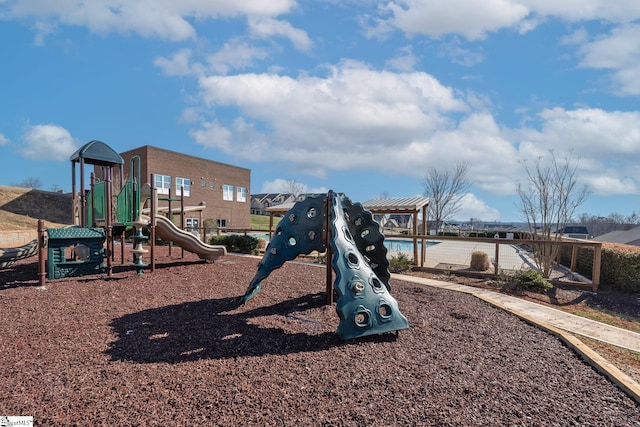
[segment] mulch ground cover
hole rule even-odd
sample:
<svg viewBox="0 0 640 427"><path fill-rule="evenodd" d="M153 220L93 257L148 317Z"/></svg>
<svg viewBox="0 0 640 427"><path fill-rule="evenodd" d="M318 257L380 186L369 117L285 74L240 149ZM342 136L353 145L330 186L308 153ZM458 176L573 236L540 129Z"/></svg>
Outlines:
<svg viewBox="0 0 640 427"><path fill-rule="evenodd" d="M0 415L33 415L36 425L58 426L73 425L224 425L295 426L306 425L353 426L381 425L498 426L640 426L640 406L554 337L472 296L400 281L392 281L392 293L410 324L409 330L343 342L335 332L339 322L334 306L324 304L326 273L324 267L290 261L264 281L262 291L244 307L235 305L256 272L258 258L228 255L211 264L198 261L195 255L157 248L157 271L137 275L133 267L116 265L112 278L96 275L48 281L44 288L38 285L36 259L28 259L0 272L0 379Z"/></svg>

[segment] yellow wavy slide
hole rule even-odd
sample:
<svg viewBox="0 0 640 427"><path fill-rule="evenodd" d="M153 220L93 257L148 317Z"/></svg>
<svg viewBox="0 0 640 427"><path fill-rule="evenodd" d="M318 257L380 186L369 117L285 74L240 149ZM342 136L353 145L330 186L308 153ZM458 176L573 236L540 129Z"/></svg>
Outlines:
<svg viewBox="0 0 640 427"><path fill-rule="evenodd" d="M197 237L192 234L177 227L172 221L165 217L158 215L155 219L155 228L157 236L165 240L173 242L182 248L199 256L200 259L214 261L219 257L227 254L226 247L221 245L209 245L204 243ZM142 216L143 220L149 223L151 219L147 216Z"/></svg>

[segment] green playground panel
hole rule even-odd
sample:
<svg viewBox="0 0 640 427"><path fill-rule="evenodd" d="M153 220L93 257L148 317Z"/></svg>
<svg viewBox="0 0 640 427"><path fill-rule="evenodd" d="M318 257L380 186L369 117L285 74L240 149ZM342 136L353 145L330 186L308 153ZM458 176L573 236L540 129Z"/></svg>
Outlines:
<svg viewBox="0 0 640 427"><path fill-rule="evenodd" d="M48 280L68 277L102 273L104 269L104 260L105 254L104 243L106 238L105 231L100 228L86 228L68 227L70 228L47 229L48 236L47 241L48 250L47 269ZM81 248L85 257L72 259L66 256L71 252L79 252Z"/></svg>

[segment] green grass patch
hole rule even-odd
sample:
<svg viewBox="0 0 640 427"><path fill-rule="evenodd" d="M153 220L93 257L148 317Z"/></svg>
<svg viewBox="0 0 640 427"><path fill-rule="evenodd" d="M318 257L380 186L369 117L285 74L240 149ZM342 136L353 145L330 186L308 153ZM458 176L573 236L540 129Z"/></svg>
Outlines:
<svg viewBox="0 0 640 427"><path fill-rule="evenodd" d="M262 230L269 231L269 216L261 215L257 215L251 214L251 224L250 228L253 230ZM280 217L273 217L273 228L275 229L277 225L281 219Z"/></svg>

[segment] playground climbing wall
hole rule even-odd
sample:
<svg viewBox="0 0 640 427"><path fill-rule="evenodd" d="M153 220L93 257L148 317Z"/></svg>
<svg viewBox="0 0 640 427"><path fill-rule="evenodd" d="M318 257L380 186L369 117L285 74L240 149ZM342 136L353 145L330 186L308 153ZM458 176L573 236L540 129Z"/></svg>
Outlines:
<svg viewBox="0 0 640 427"><path fill-rule="evenodd" d="M390 290L387 253L379 226L370 213L358 203L353 203L344 194L330 192L325 196L315 196L296 203L281 220L258 266L258 270L240 302L245 304L260 291L262 281L274 270L301 254L308 254L315 250L323 252L330 243L333 254L331 266L337 275L333 286L338 294L336 310L341 321L337 331L341 338L348 339L394 331L408 328L408 321L400 312L397 302L391 295ZM325 213L327 204L331 207L326 221Z"/></svg>
<svg viewBox="0 0 640 427"><path fill-rule="evenodd" d="M333 285L339 294L336 309L341 321L338 327L338 334L345 339L399 330L408 328L408 321L400 312L397 302L390 294L389 274L383 235L380 233L378 224L374 221L370 212L363 209L360 204L354 204L343 194L335 194L332 205L331 242L334 252L332 265L337 277Z"/></svg>

